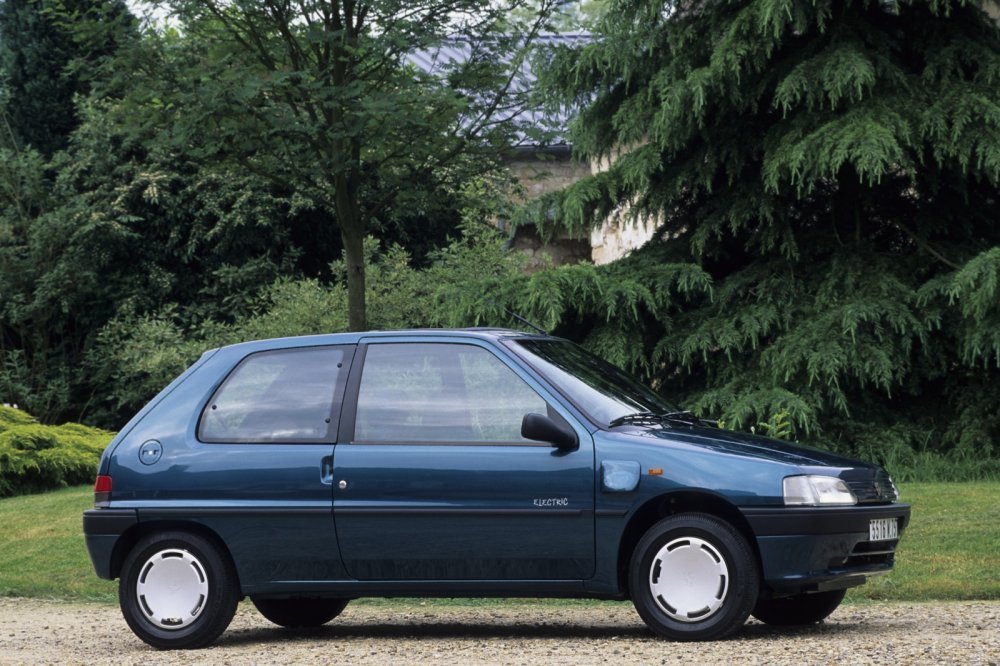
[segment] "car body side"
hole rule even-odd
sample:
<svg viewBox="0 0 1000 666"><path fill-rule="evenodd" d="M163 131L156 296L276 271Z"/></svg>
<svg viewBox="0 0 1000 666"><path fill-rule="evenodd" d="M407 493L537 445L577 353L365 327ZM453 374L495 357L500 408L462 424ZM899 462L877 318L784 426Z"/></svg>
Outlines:
<svg viewBox="0 0 1000 666"><path fill-rule="evenodd" d="M627 567L632 551L648 528L666 516L687 512L714 514L740 531L753 547L766 596L845 588L892 569L894 547L865 550L871 518L897 518L901 534L909 518L909 506L892 501L847 507L785 507L781 483L786 476L813 474L836 475L866 464L820 452L807 454L775 442L694 425L651 429L602 427L594 423L555 386L511 347L512 331L413 331L310 336L239 344L208 352L129 422L104 452L98 473L113 478L112 497L84 515L86 542L98 576L116 579L130 547L146 534L167 529L187 529L215 542L233 561L243 596L543 596L627 598ZM470 344L490 351L544 399L575 431L580 446L573 452L526 446L521 452L481 444L449 448L447 455L459 467L439 479L473 498L468 506L450 506L441 487L420 487L413 470L434 469L433 455L414 445L383 448L383 468L362 455L355 467L360 478L339 479L340 455L348 447L371 447L352 441L358 384L367 346L386 342ZM246 356L271 349L343 346L349 370L335 441L305 444L273 443L218 444L198 440L198 424L205 406L228 375ZM456 549L493 541L496 533L535 520L529 535L540 553L564 548L573 555L534 566L529 560L502 570L504 575L477 576L476 563L443 561L435 568L393 570L390 562L366 568L363 558L393 541L381 541L396 533L416 544L423 525L450 525L464 534ZM346 524L367 545L355 555L338 535ZM482 571L498 571L496 561L483 560ZM532 467L519 467L519 454L533 459ZM393 489L386 497L375 496L377 489ZM157 458L153 465L142 460L144 453ZM526 478L543 480L530 486Z"/></svg>

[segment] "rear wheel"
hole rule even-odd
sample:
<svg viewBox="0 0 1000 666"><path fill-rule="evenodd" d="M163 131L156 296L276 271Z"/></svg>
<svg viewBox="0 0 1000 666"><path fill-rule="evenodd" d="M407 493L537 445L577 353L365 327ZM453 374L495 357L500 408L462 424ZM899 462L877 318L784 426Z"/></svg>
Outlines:
<svg viewBox="0 0 1000 666"><path fill-rule="evenodd" d="M239 597L239 585L227 556L208 540L195 534L183 532L167 532L148 536L139 541L124 561L119 586L120 607L127 624L140 639L152 646L161 649L187 649L203 647L214 641L228 626L235 612Z"/></svg>
<svg viewBox="0 0 1000 666"><path fill-rule="evenodd" d="M318 627L332 620L342 612L348 603L349 599L307 598L295 598L275 599L257 598L251 597L252 602L260 613L268 620L278 625L291 628L300 627Z"/></svg>
<svg viewBox="0 0 1000 666"><path fill-rule="evenodd" d="M772 625L783 626L803 625L816 623L825 619L840 605L846 594L846 590L835 590L825 592L802 594L776 599L762 599L758 601L752 612L753 616L762 622Z"/></svg>
<svg viewBox="0 0 1000 666"><path fill-rule="evenodd" d="M632 556L629 573L629 584L632 600L640 616L655 633L676 640L713 640L729 635L743 626L758 595L759 581L755 560L746 539L729 524L711 515L691 513L668 517L652 526L639 542Z"/></svg>

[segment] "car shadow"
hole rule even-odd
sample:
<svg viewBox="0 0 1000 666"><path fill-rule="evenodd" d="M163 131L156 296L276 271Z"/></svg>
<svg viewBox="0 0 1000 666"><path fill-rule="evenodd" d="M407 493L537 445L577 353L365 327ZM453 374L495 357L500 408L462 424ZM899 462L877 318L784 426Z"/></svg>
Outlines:
<svg viewBox="0 0 1000 666"><path fill-rule="evenodd" d="M299 640L374 639L405 639L409 640L514 638L519 639L586 639L590 638L599 639L622 638L655 640L655 636L641 624L635 627L582 625L578 626L564 625L524 624L504 625L460 622L396 623L379 622L368 624L332 625L309 629L292 629L266 626L235 631L229 630L215 644L233 646L251 643L272 643Z"/></svg>
<svg viewBox="0 0 1000 666"><path fill-rule="evenodd" d="M291 629L268 625L246 629L227 631L215 644L233 647L250 644L263 644L299 641L350 639L399 639L417 641L443 639L560 639L598 640L619 639L654 641L661 640L640 622L633 626L623 626L619 623L603 625L591 622L578 625L571 624L462 622L436 621L429 619L424 624L418 621L410 622L335 623L316 628L302 629ZM774 627L751 622L725 641L751 641L830 636L841 634L864 633L868 630L863 623L845 622L823 623L801 627Z"/></svg>

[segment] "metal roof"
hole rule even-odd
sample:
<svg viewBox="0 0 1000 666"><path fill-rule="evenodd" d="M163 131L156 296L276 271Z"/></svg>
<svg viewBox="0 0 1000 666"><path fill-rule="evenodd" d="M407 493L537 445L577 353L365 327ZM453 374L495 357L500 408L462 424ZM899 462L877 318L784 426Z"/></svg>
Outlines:
<svg viewBox="0 0 1000 666"><path fill-rule="evenodd" d="M516 104L515 108L507 110L506 120L513 121L516 125L547 129L553 133L552 138L544 144L548 147L559 146L568 147L566 132L574 110L567 107L556 107L544 104L532 95L538 78L534 68L545 65L544 51L561 46L573 46L591 41L591 34L580 33L541 34L536 37L531 47L531 53L522 60L511 84L512 99ZM408 54L405 59L410 64L424 72L444 79L459 65L464 64L474 57L482 57L490 52L490 45L477 45L475 54L471 42L452 38L434 49L422 50ZM541 147L541 143L522 132L517 132L515 147L531 149ZM506 65L510 64L515 53L506 52L500 55L500 61Z"/></svg>

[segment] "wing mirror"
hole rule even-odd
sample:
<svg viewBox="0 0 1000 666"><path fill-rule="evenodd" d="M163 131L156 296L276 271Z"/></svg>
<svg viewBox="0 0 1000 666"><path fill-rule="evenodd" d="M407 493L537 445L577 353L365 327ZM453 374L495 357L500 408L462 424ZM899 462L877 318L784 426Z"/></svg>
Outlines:
<svg viewBox="0 0 1000 666"><path fill-rule="evenodd" d="M561 419L557 421L547 416L534 413L528 413L522 418L521 436L527 439L536 441L547 442L560 450L575 450L579 445L577 434L566 422Z"/></svg>

